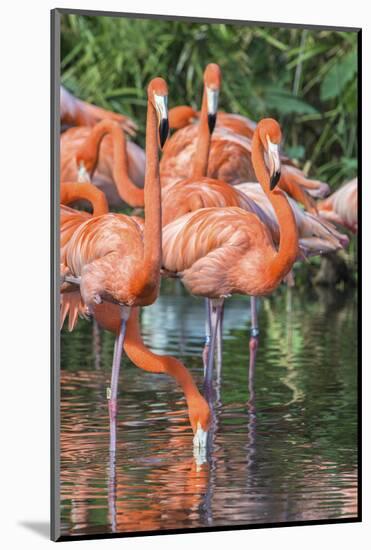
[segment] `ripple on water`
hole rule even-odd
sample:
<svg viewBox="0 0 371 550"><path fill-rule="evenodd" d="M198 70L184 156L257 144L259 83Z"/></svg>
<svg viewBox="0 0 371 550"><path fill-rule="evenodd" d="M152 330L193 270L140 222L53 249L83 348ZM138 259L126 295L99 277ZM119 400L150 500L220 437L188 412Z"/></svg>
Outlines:
<svg viewBox="0 0 371 550"><path fill-rule="evenodd" d="M165 376L142 372L124 358L120 377L117 446L115 461L108 451L109 434L106 388L109 384L114 336L103 332L93 341L91 324L82 320L73 334L62 332L61 413L61 533L71 535L116 532L343 518L355 517L357 513L357 389L354 294L326 300L293 292L290 304L284 291L259 303L261 335L254 383L255 401L249 394L247 377L249 308L248 300L236 297L227 302L224 321L224 347L222 381L215 408L216 419L211 448L203 465L193 457L191 430L184 398L174 381ZM202 388L202 356L205 302L178 293L165 292L155 304L141 313L144 341L157 353L169 353L182 358Z"/></svg>

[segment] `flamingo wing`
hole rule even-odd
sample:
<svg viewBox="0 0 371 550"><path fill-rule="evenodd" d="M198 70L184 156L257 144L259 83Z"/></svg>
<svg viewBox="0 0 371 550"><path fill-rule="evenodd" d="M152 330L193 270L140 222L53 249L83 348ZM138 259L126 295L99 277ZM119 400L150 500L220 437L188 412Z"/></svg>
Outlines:
<svg viewBox="0 0 371 550"><path fill-rule="evenodd" d="M195 180L191 179L180 181L167 188L162 201L163 217L163 224L164 226L187 213L195 211L204 208L217 207L221 208L230 207L239 207L246 211L257 215L264 225L268 227L274 241L278 243L279 239L279 233L278 224L276 218L270 214L269 215L262 209L260 205L249 196L237 188L239 186L231 186L223 181L210 178L200 178Z"/></svg>
<svg viewBox="0 0 371 550"><path fill-rule="evenodd" d="M187 214L165 226L163 230L163 265L165 270L170 273L178 273L186 286L192 294L210 297L217 297L226 296L238 291L234 279L231 275L239 261L248 253L249 257L251 277L257 274L260 270L260 266L264 263L263 258L276 252L269 232L256 215L236 207L227 208L207 208Z"/></svg>
<svg viewBox="0 0 371 550"><path fill-rule="evenodd" d="M141 218L134 218L125 215L109 213L98 217L91 217L79 225L69 240L66 247L66 264L74 276L78 277L82 275L85 266L110 254L119 251L122 257L127 257L132 256L135 252L140 255L142 251L143 244L142 239L142 229L138 221Z"/></svg>
<svg viewBox="0 0 371 550"><path fill-rule="evenodd" d="M66 263L66 252L68 243L76 230L80 225L91 218L91 215L85 212L80 212L66 206L61 206L60 211L60 251L61 275L69 273L69 269ZM80 292L71 285L66 285L66 292L63 292L64 285L62 285L60 299L60 328L62 329L64 322L68 317L68 330L72 331L75 327L79 316L86 317L86 308L81 298Z"/></svg>
<svg viewBox="0 0 371 550"><path fill-rule="evenodd" d="M288 197L289 202L295 217L298 230L299 242L299 246L302 254L306 256L310 256L341 249L348 244L347 236L342 234L330 223L326 222L318 216L312 214L305 211L292 199ZM259 184L253 182L248 184L246 182L237 186L237 189L259 206L260 208L270 220L270 227L273 227L272 236L277 246L279 242L279 229L276 215L272 206L266 195Z"/></svg>

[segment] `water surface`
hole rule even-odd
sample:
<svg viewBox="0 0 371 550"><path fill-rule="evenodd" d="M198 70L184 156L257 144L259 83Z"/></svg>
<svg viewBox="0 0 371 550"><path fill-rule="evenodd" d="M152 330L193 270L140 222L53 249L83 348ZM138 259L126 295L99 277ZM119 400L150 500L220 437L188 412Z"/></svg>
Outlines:
<svg viewBox="0 0 371 550"><path fill-rule="evenodd" d="M122 366L119 388L118 437L115 461L109 453L109 430L106 389L109 385L114 335L99 331L91 322L81 321L73 334L62 331L61 358L61 530L63 535L70 535L279 522L349 518L357 516L357 435L356 294L281 288L279 293L258 303L261 334L253 389L248 387L248 350L249 300L243 297L234 297L227 302L224 324L224 346L222 378L215 404L215 427L212 444L204 462L193 457L192 436L182 392L169 377L141 371L124 358ZM203 376L201 356L204 328L204 302L189 296L172 280L155 304L142 312L142 330L146 344L157 353L173 354L185 362L201 389Z"/></svg>

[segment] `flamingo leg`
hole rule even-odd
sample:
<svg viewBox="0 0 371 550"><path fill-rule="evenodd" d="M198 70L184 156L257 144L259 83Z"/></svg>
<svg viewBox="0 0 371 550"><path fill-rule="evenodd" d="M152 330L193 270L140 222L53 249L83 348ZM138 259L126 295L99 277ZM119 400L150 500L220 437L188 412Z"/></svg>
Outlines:
<svg viewBox="0 0 371 550"><path fill-rule="evenodd" d="M250 297L251 311L251 324L250 335L249 348L250 352L249 367L249 388L253 384L255 369L256 357L259 341L258 313L257 312L257 299L254 295Z"/></svg>
<svg viewBox="0 0 371 550"><path fill-rule="evenodd" d="M204 348L202 354L204 370L204 378L206 375L208 360L209 349L210 343L211 321L211 300L207 298L205 300L205 343Z"/></svg>
<svg viewBox="0 0 371 550"><path fill-rule="evenodd" d="M118 384L120 368L126 329L126 323L130 313L130 308L121 305L120 310L121 322L119 331L116 336L115 342L111 378L111 384L108 390L108 403L110 422L110 451L114 451L116 447L116 428L117 406L117 400Z"/></svg>
<svg viewBox="0 0 371 550"><path fill-rule="evenodd" d="M216 361L217 375L218 385L220 385L221 379L222 364L223 346L223 330L224 308L224 304L222 304L220 313L220 317L219 322L217 327L216 344Z"/></svg>
<svg viewBox="0 0 371 550"><path fill-rule="evenodd" d="M64 277L64 281L73 284L80 285L81 281L81 277L76 277L72 275L65 275Z"/></svg>
<svg viewBox="0 0 371 550"><path fill-rule="evenodd" d="M214 359L218 326L220 321L221 313L223 305L223 299L212 299L211 302L210 315L211 335L210 342L210 346L208 354L207 364L204 382L204 390L205 396L208 402L211 402L212 398L212 392L213 370Z"/></svg>

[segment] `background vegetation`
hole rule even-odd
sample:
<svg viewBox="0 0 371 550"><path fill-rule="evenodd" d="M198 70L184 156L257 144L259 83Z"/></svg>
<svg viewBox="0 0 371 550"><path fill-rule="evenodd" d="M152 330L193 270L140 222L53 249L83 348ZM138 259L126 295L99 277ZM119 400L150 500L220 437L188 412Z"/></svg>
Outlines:
<svg viewBox="0 0 371 550"><path fill-rule="evenodd" d="M331 31L275 28L237 25L193 23L184 22L64 15L62 21L62 83L77 96L110 109L130 115L137 121L141 130L137 139L142 145L145 113L145 88L151 77L159 75L167 79L170 91L169 105L190 104L198 109L200 103L203 69L208 62L214 61L220 63L223 73L221 109L246 115L255 120L265 116L275 116L284 128L285 150L300 162L307 173L330 183L333 188L355 176L357 167L357 33Z"/></svg>

